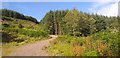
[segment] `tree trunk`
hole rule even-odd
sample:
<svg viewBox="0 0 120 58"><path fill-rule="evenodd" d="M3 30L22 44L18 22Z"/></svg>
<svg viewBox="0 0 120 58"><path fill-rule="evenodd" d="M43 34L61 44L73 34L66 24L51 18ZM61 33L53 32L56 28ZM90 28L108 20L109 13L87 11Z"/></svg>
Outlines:
<svg viewBox="0 0 120 58"><path fill-rule="evenodd" d="M55 21L55 35L57 35L57 23Z"/></svg>
<svg viewBox="0 0 120 58"><path fill-rule="evenodd" d="M57 23L55 17L55 12L54 14L54 24L55 28L54 26L55 32L54 30L56 36L57 34Z"/></svg>
<svg viewBox="0 0 120 58"><path fill-rule="evenodd" d="M61 25L59 23L59 33L61 36Z"/></svg>

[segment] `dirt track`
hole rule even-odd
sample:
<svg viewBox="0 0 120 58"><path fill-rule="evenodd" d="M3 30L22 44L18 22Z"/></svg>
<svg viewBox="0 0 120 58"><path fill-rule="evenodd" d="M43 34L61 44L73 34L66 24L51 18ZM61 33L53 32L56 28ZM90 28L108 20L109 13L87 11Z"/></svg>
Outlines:
<svg viewBox="0 0 120 58"><path fill-rule="evenodd" d="M43 50L43 48L49 46L51 44L48 42L56 38L58 36L52 35L49 36L53 38L50 39L41 41L31 44L26 45L21 47L22 48L19 48L14 52L9 55L10 56L48 56L47 52Z"/></svg>

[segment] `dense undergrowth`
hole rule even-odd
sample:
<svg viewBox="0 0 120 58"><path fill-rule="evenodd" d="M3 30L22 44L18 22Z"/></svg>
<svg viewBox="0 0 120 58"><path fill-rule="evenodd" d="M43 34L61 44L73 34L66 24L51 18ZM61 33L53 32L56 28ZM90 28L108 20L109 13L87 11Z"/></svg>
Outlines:
<svg viewBox="0 0 120 58"><path fill-rule="evenodd" d="M47 49L55 54L51 54L54 55L69 56L117 56L118 54L118 43L119 45L118 38L118 33L102 32L100 32L86 37L81 37L67 36L68 35L64 36L60 36L56 39L53 41L51 41L51 47L50 45Z"/></svg>

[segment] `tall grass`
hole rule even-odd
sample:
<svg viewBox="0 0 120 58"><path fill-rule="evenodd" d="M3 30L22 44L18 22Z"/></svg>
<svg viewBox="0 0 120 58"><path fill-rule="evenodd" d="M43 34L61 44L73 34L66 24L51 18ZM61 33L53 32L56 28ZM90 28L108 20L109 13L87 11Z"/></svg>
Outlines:
<svg viewBox="0 0 120 58"><path fill-rule="evenodd" d="M118 37L118 33L103 32L99 32L99 33L94 34L87 37L82 37L66 36L60 36L55 40L51 42L51 46L48 47L48 51L49 49L52 53L54 51L52 50L57 50L57 54L59 55L66 56L115 56L119 54L117 54L118 52L118 44L119 44L117 40L118 40L117 35Z"/></svg>

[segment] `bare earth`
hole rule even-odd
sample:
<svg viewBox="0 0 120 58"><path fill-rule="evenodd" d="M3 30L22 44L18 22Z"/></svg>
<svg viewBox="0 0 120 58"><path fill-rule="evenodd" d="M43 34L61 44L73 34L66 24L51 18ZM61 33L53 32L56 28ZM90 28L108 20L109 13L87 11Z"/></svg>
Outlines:
<svg viewBox="0 0 120 58"><path fill-rule="evenodd" d="M26 45L21 47L22 48L19 48L14 52L9 55L10 56L48 56L47 52L44 50L42 49L45 47L49 46L50 45L49 41L53 40L58 36L52 35L49 36L53 38L50 39L41 41L31 44Z"/></svg>

